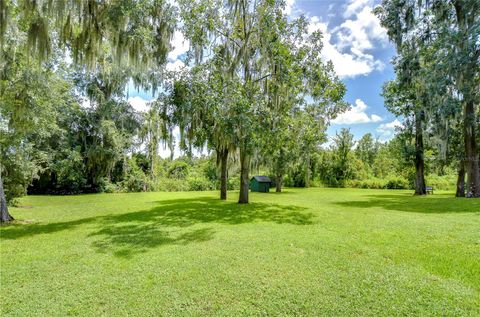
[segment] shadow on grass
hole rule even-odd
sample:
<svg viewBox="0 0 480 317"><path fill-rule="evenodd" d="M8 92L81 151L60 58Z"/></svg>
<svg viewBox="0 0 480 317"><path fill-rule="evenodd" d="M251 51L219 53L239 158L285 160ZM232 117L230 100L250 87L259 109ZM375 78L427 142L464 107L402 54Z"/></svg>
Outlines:
<svg viewBox="0 0 480 317"><path fill-rule="evenodd" d="M426 213L480 213L480 200L478 199L455 198L450 194L439 194L420 197L402 193L401 194L391 195L370 195L366 196L367 200L355 201L350 201L336 202L335 204L346 207L353 208L372 208L379 207L387 210L407 212Z"/></svg>
<svg viewBox="0 0 480 317"><path fill-rule="evenodd" d="M257 222L271 222L279 224L307 225L312 224L313 214L302 212L305 208L289 205L254 203L246 205L222 201L208 197L203 198L165 200L153 202L158 205L148 210L103 216L86 218L73 221L43 224L39 223L27 225L12 225L3 227L1 231L1 239L14 239L41 234L46 234L71 229L88 224L95 224L94 230L89 232L88 237L95 240L91 243L99 253L112 253L117 256L128 258L135 254L147 251L148 249L168 244L176 244L183 245L191 243L207 241L213 238L215 231L211 228L205 228L207 224L220 224L233 225Z"/></svg>
<svg viewBox="0 0 480 317"><path fill-rule="evenodd" d="M45 224L36 222L29 223L25 223L15 220L14 222L7 224L3 224L0 228L0 239L15 239L25 237L34 236L40 234L47 234L65 230L74 228L81 225L94 222L99 218L95 217L91 217L89 218L84 218L76 220L63 222L49 223Z"/></svg>

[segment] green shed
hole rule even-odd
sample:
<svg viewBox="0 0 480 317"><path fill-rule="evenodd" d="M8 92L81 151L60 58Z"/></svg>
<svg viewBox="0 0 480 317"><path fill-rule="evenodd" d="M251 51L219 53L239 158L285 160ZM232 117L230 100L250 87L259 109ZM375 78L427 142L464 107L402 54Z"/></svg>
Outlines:
<svg viewBox="0 0 480 317"><path fill-rule="evenodd" d="M271 181L269 177L265 176L255 176L251 178L250 183L250 187L251 191L256 192L269 192L270 187L272 182Z"/></svg>

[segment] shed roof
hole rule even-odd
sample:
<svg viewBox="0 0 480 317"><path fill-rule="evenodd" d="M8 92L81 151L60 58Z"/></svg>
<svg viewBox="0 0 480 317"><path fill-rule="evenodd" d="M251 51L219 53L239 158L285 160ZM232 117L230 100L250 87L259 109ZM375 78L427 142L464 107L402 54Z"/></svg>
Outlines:
<svg viewBox="0 0 480 317"><path fill-rule="evenodd" d="M267 176L253 176L252 179L254 179L261 183L271 183L271 181L269 177Z"/></svg>

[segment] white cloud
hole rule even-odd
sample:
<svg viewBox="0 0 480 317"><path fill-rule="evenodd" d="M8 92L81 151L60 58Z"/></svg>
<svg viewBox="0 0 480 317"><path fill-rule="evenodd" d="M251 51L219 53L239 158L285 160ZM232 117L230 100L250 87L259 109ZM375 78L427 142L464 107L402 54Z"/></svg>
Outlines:
<svg viewBox="0 0 480 317"><path fill-rule="evenodd" d="M380 135L381 139L386 140L387 140L391 139L394 135L397 128L402 128L404 127L402 123L397 119L393 121L388 123L382 124L379 125L376 130Z"/></svg>
<svg viewBox="0 0 480 317"><path fill-rule="evenodd" d="M172 39L170 43L173 47L172 51L169 52L168 57L169 60L175 60L181 55L185 53L189 50L190 44L189 40L186 39L181 31L176 30L173 35Z"/></svg>
<svg viewBox="0 0 480 317"><path fill-rule="evenodd" d="M381 117L375 114L371 115L371 118L372 122L379 122L383 120Z"/></svg>
<svg viewBox="0 0 480 317"><path fill-rule="evenodd" d="M383 119L379 116L374 114L370 116L366 113L368 107L361 99L357 99L354 106L349 110L341 114L335 119L331 122L334 124L358 124L365 123L378 122Z"/></svg>
<svg viewBox="0 0 480 317"><path fill-rule="evenodd" d="M283 9L283 13L287 15L290 15L292 13L292 9L293 9L295 4L295 0L285 0L285 7Z"/></svg>
<svg viewBox="0 0 480 317"><path fill-rule="evenodd" d="M345 49L351 48L352 51L356 50L362 54L365 54L365 50L369 50L374 48L377 45L385 46L388 42L388 37L385 29L380 24L380 20L372 13L373 7L366 5L360 11L353 13L352 19L348 19L335 29L334 32L338 40L337 46L341 49Z"/></svg>
<svg viewBox="0 0 480 317"><path fill-rule="evenodd" d="M135 96L128 99L129 104L137 111L142 112L144 112L148 110L148 105L147 105L149 101L146 100L139 96Z"/></svg>
<svg viewBox="0 0 480 317"><path fill-rule="evenodd" d="M343 15L346 19L354 15L364 8L366 6L373 6L373 0L350 0Z"/></svg>
<svg viewBox="0 0 480 317"><path fill-rule="evenodd" d="M388 43L388 37L385 30L380 24L380 22L373 12L374 0L350 0L345 7L343 16L346 20L338 26L329 30L328 24L321 21L318 17L314 16L310 18L309 32L320 30L323 35L323 46L322 55L327 60L331 60L339 77L344 78L351 78L362 75L367 75L372 72L378 70L382 70L385 66L381 60L376 59L371 50L379 46L384 48Z"/></svg>
<svg viewBox="0 0 480 317"><path fill-rule="evenodd" d="M328 24L320 21L320 19L315 16L310 18L310 23L308 27L308 32L311 33L318 30L322 32L323 38L323 44L322 55L325 60L331 60L337 74L340 78L352 78L361 75L366 75L375 70L381 70L384 66L382 62L375 59L373 55L365 53L361 50L354 48L350 49L349 52L343 52L339 46L333 43L332 38L332 32L328 28ZM337 32L340 29L336 28Z"/></svg>

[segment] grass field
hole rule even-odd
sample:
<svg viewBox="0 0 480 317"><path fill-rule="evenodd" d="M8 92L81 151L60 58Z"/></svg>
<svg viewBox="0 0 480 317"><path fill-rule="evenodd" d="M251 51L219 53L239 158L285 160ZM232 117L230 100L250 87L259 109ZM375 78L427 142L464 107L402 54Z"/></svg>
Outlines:
<svg viewBox="0 0 480 317"><path fill-rule="evenodd" d="M426 197L412 197L411 192L349 189L290 189L280 194L251 194L252 205L235 204L236 193L232 193L228 202L217 201L217 192L171 193L106 194L61 197L33 196L21 199L20 207L10 209L18 223L1 227L1 316L276 316L396 316L400 315L461 316L480 316L480 200L456 199L449 192Z"/></svg>

